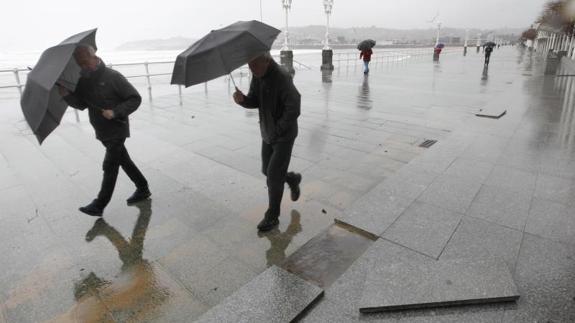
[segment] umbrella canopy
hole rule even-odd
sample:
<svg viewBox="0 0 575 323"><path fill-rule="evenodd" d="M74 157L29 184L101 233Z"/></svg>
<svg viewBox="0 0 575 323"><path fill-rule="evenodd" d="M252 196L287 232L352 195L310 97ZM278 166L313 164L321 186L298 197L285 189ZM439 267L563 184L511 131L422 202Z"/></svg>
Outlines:
<svg viewBox="0 0 575 323"><path fill-rule="evenodd" d="M26 83L21 100L21 107L26 120L41 145L44 140L59 124L67 107L66 103L59 94L56 84L61 85L73 93L80 77L81 69L73 58L74 51L78 45L88 45L96 49L95 39L96 29L92 29L72 36L63 41L59 44L44 51L38 62L28 75Z"/></svg>
<svg viewBox="0 0 575 323"><path fill-rule="evenodd" d="M490 42L486 42L484 45L484 46L489 47L495 47L496 45L496 43L489 41Z"/></svg>
<svg viewBox="0 0 575 323"><path fill-rule="evenodd" d="M439 43L434 47L439 48L444 48L445 46L446 45L442 43Z"/></svg>
<svg viewBox="0 0 575 323"><path fill-rule="evenodd" d="M183 52L177 56L173 70L171 84L179 84L187 87L205 82L230 73L235 69L244 65L254 58L270 50L272 44L280 32L278 29L257 21L240 21L221 29L214 30L196 42Z"/></svg>
<svg viewBox="0 0 575 323"><path fill-rule="evenodd" d="M376 44L376 41L375 41L371 39L367 39L362 41L357 45L358 50L365 50L373 48Z"/></svg>

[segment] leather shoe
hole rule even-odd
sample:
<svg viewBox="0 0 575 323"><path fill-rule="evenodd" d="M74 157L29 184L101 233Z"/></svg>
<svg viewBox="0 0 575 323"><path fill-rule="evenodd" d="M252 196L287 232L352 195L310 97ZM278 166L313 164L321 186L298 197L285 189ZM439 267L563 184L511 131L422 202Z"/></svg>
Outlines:
<svg viewBox="0 0 575 323"><path fill-rule="evenodd" d="M147 188L139 188L134 192L132 196L131 196L126 200L128 205L134 204L141 201L148 199L151 195L151 194L150 190L146 187Z"/></svg>

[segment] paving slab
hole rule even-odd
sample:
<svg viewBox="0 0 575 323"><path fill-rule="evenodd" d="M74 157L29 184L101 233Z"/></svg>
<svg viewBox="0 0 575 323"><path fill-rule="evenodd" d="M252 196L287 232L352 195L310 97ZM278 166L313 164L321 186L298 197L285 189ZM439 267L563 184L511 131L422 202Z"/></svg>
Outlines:
<svg viewBox="0 0 575 323"><path fill-rule="evenodd" d="M515 301L520 297L507 265L499 259L458 259L457 260L439 261L425 265L416 262L412 263L398 263L381 266L377 264L373 265L366 279L364 292L359 305L359 311L365 313L374 312L460 305L469 304L478 304Z"/></svg>
<svg viewBox="0 0 575 323"><path fill-rule="evenodd" d="M533 201L525 229L526 232L553 240L575 245L575 236L573 233L575 229L575 207L573 207L559 203L537 198L536 197Z"/></svg>
<svg viewBox="0 0 575 323"><path fill-rule="evenodd" d="M311 304L323 295L323 290L276 266L272 266L243 287L199 318L197 322L271 322L290 322L302 312Z"/></svg>
<svg viewBox="0 0 575 323"><path fill-rule="evenodd" d="M482 219L518 230L523 231L529 212L532 195L528 192L520 191L516 191L506 188L487 185L483 185L467 212L467 215Z"/></svg>
<svg viewBox="0 0 575 323"><path fill-rule="evenodd" d="M465 213L481 187L481 183L474 180L463 179L449 175L440 175L417 200L423 202L456 212Z"/></svg>
<svg viewBox="0 0 575 323"><path fill-rule="evenodd" d="M396 220L409 206L412 202L412 200L398 196L390 195L389 192L382 192L378 187L363 196L344 212L341 217L336 218L336 222L346 224L368 233L375 238L383 233L389 226L393 224Z"/></svg>
<svg viewBox="0 0 575 323"><path fill-rule="evenodd" d="M494 223L471 217L465 216L442 253L440 260L457 259L465 258L470 259L476 257L480 259L495 257L505 261L509 268L513 270L515 266L519 252L523 236L522 231L514 230Z"/></svg>
<svg viewBox="0 0 575 323"><path fill-rule="evenodd" d="M509 310L505 314L503 322L575 322L575 303L573 299L573 290L575 290L575 282L573 271L575 264L575 253L572 245L556 242L529 234L526 234L523 241L514 276L521 295L517 303L517 308Z"/></svg>
<svg viewBox="0 0 575 323"><path fill-rule="evenodd" d="M398 220L383 233L382 237L389 240L428 256L437 259L440 255L459 223L463 215L459 213L454 212L421 202L415 202L397 219Z"/></svg>

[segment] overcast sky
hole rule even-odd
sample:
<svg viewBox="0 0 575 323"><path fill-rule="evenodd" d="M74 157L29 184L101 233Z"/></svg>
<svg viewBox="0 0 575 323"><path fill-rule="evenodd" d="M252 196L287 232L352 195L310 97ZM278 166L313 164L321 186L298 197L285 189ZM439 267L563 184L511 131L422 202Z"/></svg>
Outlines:
<svg viewBox="0 0 575 323"><path fill-rule="evenodd" d="M37 1L25 0L5 0L2 6L2 17L0 21L0 51L6 50L13 51L45 48L59 42L71 34L95 27L99 28L97 39L100 49L111 50L126 41L180 36L198 38L212 29L220 28L237 20L260 20L260 0L103 0L97 1L63 0ZM546 0L335 0L331 21L333 26L342 27L376 26L390 28L431 28L429 21L439 12L441 22L448 27L474 28L528 27L540 12ZM290 16L290 25L299 26L314 24L326 24L322 0L293 0ZM263 21L282 29L285 23L281 0L261 0L263 9Z"/></svg>

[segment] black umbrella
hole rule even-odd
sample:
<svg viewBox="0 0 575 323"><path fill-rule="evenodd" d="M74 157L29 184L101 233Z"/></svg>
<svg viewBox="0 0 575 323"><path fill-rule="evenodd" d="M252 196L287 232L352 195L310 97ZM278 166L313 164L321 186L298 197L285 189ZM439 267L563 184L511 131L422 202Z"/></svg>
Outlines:
<svg viewBox="0 0 575 323"><path fill-rule="evenodd" d="M179 84L187 87L205 82L230 73L235 69L244 65L254 58L270 50L272 44L280 32L278 29L257 21L240 21L221 29L215 30L196 42L183 52L177 56L173 70L171 84Z"/></svg>
<svg viewBox="0 0 575 323"><path fill-rule="evenodd" d="M495 43L491 41L484 43L483 47L484 46L489 47L496 47L496 43Z"/></svg>
<svg viewBox="0 0 575 323"><path fill-rule="evenodd" d="M28 75L26 83L21 100L21 107L25 118L40 144L59 124L67 107L67 103L61 97L56 85L61 85L73 93L80 77L81 69L72 57L77 45L88 45L96 49L95 38L97 28L71 36L59 44L44 51L38 62Z"/></svg>
<svg viewBox="0 0 575 323"><path fill-rule="evenodd" d="M367 39L362 41L357 45L358 50L365 50L373 48L376 44L376 41L375 41L371 39Z"/></svg>

